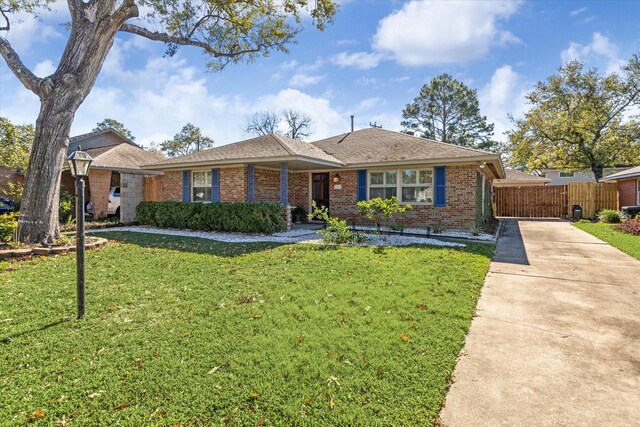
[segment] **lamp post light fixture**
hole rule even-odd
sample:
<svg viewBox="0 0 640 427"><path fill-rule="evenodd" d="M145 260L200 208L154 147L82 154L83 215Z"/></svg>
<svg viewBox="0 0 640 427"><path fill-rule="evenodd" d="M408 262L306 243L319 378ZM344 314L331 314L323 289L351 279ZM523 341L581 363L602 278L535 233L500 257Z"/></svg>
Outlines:
<svg viewBox="0 0 640 427"><path fill-rule="evenodd" d="M90 165L93 160L88 153L81 151L79 146L78 150L72 153L67 159L67 163L70 169L72 175L76 180L76 238L77 280L77 295L78 319L81 319L85 313L85 236L84 213L84 201L85 183L83 179L88 176L89 169Z"/></svg>

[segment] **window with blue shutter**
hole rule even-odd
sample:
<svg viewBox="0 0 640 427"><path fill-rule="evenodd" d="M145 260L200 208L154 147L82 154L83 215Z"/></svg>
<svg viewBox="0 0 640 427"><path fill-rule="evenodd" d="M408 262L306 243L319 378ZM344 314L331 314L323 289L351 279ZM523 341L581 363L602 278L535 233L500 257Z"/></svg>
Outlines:
<svg viewBox="0 0 640 427"><path fill-rule="evenodd" d="M185 202L190 202L190 171L188 170L184 170L183 172L182 201Z"/></svg>
<svg viewBox="0 0 640 427"><path fill-rule="evenodd" d="M446 167L444 166L434 167L434 207L442 207L446 206Z"/></svg>
<svg viewBox="0 0 640 427"><path fill-rule="evenodd" d="M367 170L363 169L357 171L357 200L360 201L367 200Z"/></svg>
<svg viewBox="0 0 640 427"><path fill-rule="evenodd" d="M220 201L220 168L211 169L212 185L211 191L212 197L211 201L214 203L219 203Z"/></svg>

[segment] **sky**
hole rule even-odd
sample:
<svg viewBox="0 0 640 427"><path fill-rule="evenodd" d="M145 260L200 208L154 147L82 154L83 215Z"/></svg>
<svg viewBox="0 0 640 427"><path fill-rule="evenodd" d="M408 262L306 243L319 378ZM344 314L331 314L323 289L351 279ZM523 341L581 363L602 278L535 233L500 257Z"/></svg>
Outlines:
<svg viewBox="0 0 640 427"><path fill-rule="evenodd" d="M292 109L305 113L313 119L311 141L347 132L350 128L350 115L354 115L356 130L375 124L391 130L400 130L402 111L434 76L447 72L477 91L481 112L495 127L495 139L505 141L504 132L513 126L508 116L519 117L529 108L524 97L538 82L555 73L565 61L576 59L605 73L614 72L634 54L640 52L640 35L637 24L640 13L640 1L390 1L342 0L334 22L322 32L303 20L305 28L287 54L276 52L255 62L230 65L221 72L212 73L206 69L206 57L196 48L183 46L173 58L164 57L165 45L133 35L119 33L91 93L78 110L72 129L72 136L89 132L107 116L122 122L136 137L136 143L147 146L169 139L188 122L195 124L219 146L248 138L243 129L249 115L258 111ZM69 22L66 2L56 2L52 11L41 14L40 21L27 16L13 26L6 36L27 66L40 78L54 72L68 36L62 23ZM0 114L17 124L36 123L40 99L22 86L0 58Z"/></svg>

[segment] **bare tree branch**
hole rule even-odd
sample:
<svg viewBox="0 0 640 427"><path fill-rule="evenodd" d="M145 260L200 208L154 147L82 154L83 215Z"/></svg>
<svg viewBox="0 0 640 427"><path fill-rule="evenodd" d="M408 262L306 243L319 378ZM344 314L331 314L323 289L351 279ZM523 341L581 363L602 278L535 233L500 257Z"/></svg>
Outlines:
<svg viewBox="0 0 640 427"><path fill-rule="evenodd" d="M8 66L25 87L39 96L46 94L51 90L50 85L45 84L45 79L38 78L25 66L18 55L9 43L9 41L2 37L0 37L0 54L5 60Z"/></svg>
<svg viewBox="0 0 640 427"><path fill-rule="evenodd" d="M9 19L6 14L8 11L0 9L0 13L4 19L7 25L0 27L0 31L9 31L10 29L10 23Z"/></svg>
<svg viewBox="0 0 640 427"><path fill-rule="evenodd" d="M214 49L207 43L191 38L175 36L159 32L154 32L136 25L128 24L123 24L119 31L135 34L152 40L159 41L171 44L186 46L193 46L198 47L209 53L215 57L225 57L230 58L250 53L260 52L260 47L249 49L226 52L221 52Z"/></svg>

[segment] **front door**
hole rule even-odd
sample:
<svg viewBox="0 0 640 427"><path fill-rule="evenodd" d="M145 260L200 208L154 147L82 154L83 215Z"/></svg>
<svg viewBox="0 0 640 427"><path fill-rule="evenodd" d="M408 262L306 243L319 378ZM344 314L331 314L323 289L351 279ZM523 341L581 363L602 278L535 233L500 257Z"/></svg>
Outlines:
<svg viewBox="0 0 640 427"><path fill-rule="evenodd" d="M329 195L329 173L312 173L312 199L316 204L318 206L325 206L329 209L330 200Z"/></svg>

